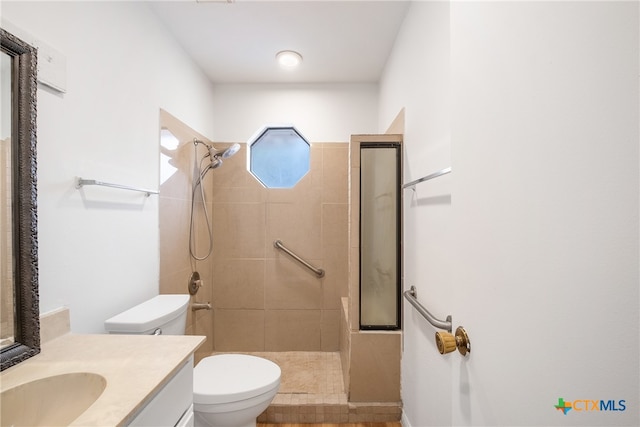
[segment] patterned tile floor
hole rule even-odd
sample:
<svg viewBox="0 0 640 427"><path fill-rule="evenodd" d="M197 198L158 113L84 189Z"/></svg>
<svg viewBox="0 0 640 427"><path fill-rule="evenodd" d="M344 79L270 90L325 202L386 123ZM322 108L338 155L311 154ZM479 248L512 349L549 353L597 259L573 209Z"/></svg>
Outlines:
<svg viewBox="0 0 640 427"><path fill-rule="evenodd" d="M282 373L279 394L311 395L329 397L336 397L345 394L340 357L339 352L254 352L253 355L273 361L281 367Z"/></svg>
<svg viewBox="0 0 640 427"><path fill-rule="evenodd" d="M339 352L252 352L251 354L271 360L278 364L282 369L281 385L278 393L267 410L257 418L259 422L278 423L342 423L399 421L401 416L401 407L399 403L349 403L344 388L340 357Z"/></svg>

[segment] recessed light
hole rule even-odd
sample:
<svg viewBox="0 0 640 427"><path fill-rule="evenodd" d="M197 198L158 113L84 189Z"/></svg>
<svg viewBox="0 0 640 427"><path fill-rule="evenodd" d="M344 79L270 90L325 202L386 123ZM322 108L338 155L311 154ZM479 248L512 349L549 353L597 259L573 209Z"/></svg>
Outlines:
<svg viewBox="0 0 640 427"><path fill-rule="evenodd" d="M294 68L298 66L302 61L302 56L297 52L289 50L284 50L286 51L281 51L276 54L276 58L281 66L288 69Z"/></svg>

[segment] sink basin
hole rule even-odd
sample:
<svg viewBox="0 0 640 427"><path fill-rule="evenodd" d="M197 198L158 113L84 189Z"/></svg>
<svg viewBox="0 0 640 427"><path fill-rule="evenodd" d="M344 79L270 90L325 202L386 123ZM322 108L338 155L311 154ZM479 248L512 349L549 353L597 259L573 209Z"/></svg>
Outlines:
<svg viewBox="0 0 640 427"><path fill-rule="evenodd" d="M0 417L0 425L5 426L67 426L77 418L99 398L106 386L106 378L92 373L78 372L47 377L29 382L3 391L0 395L0 405L2 409Z"/></svg>

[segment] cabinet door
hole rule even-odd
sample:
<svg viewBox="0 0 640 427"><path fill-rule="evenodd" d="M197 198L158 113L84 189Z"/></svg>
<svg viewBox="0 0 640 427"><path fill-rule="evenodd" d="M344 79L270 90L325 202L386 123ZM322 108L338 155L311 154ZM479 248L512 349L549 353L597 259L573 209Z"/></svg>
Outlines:
<svg viewBox="0 0 640 427"><path fill-rule="evenodd" d="M193 413L193 355L183 366L153 398L142 409L131 422L129 426L168 427L175 427L179 422L188 419L183 417L190 409Z"/></svg>

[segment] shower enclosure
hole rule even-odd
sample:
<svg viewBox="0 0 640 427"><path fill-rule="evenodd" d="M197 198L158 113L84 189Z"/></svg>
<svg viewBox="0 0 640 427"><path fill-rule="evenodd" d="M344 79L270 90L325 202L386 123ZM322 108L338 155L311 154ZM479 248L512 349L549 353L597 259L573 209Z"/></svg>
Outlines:
<svg viewBox="0 0 640 427"><path fill-rule="evenodd" d="M162 112L160 125L170 130L181 143L171 147L161 146L160 240L160 293L186 293L193 264L197 264L201 279L197 301L210 301L213 310L188 311L187 334L207 335L207 340L196 354L196 360L216 352L241 352L269 358L282 365L284 378L279 394L261 420L273 422L274 418L292 422L351 422L355 420L378 421L397 421L400 417L399 375L400 335L398 330L370 331L360 334L358 307L352 317L355 332L344 327L345 307L352 299L359 307L358 290L351 288L353 267L360 261L352 259L353 243L351 235L359 235L359 218L350 216L351 204L359 211L359 199L350 198L351 145L347 142L309 143L309 170L290 188L268 188L248 169L251 142L240 142L239 152L202 180L195 195L197 216L190 220L193 203L194 162L204 169L215 167L217 155L234 146L233 142L215 142L216 149L208 157L200 144L198 156L193 153L193 138L209 142L168 113ZM324 271L325 275L318 275L273 245L278 240L306 261ZM192 245L199 256L208 254L210 235L204 215L205 207L210 215L214 245L211 256L202 261L194 260L187 250ZM345 368L342 355L348 355L352 365ZM193 226L193 240L189 242L191 221ZM202 186L207 197L199 195Z"/></svg>
<svg viewBox="0 0 640 427"><path fill-rule="evenodd" d="M349 298L344 298L341 316L341 338L340 349L344 383L351 402L383 402L400 406L401 312L400 308L401 274L401 195L400 191L402 134L382 134L378 135L352 135L350 143L350 214L349 261L350 265Z"/></svg>

